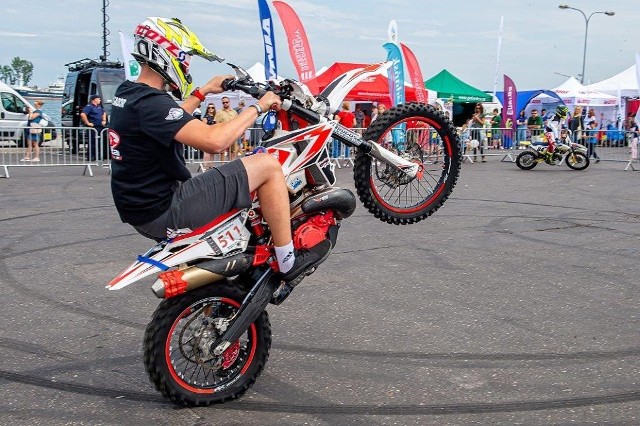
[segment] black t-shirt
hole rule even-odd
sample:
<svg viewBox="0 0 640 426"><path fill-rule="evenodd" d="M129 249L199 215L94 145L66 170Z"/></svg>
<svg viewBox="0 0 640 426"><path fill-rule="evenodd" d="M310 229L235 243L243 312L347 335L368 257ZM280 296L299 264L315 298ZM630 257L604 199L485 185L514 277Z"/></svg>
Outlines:
<svg viewBox="0 0 640 426"><path fill-rule="evenodd" d="M122 220L133 225L141 225L156 219L169 208L174 190L178 182L187 180L192 176L185 165L183 145L173 139L175 134L194 117L182 109L167 93L144 84L126 81L118 87L113 100L109 134L112 174L111 185L114 202Z"/></svg>

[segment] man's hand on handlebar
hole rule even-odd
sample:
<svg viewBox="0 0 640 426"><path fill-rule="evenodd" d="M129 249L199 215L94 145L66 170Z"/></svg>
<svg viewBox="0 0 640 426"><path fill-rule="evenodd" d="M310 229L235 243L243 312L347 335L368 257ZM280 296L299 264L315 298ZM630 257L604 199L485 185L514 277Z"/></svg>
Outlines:
<svg viewBox="0 0 640 426"><path fill-rule="evenodd" d="M230 79L233 80L235 76L231 75L224 75L220 76L215 76L209 80L206 84L200 87L200 92L204 95L211 93L222 93L224 90L222 86L223 82Z"/></svg>
<svg viewBox="0 0 640 426"><path fill-rule="evenodd" d="M276 111L280 109L282 102L279 96L273 92L269 91L257 101L258 104L264 112L268 112L271 109L276 110Z"/></svg>

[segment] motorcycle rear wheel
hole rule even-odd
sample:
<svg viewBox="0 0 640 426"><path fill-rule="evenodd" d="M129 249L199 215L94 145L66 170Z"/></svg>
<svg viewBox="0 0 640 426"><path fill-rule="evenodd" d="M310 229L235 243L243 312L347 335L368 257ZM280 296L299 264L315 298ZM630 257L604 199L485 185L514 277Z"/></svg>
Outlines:
<svg viewBox="0 0 640 426"><path fill-rule="evenodd" d="M432 214L444 203L451 193L458 179L462 160L459 140L451 122L442 112L429 105L417 103L408 103L399 105L378 116L364 133L363 139L374 141L408 160L421 164L422 171L414 178L409 178L398 171L361 151L357 152L354 165L354 181L359 198L368 211L381 221L394 224L409 224L419 222ZM404 144L397 145L389 140L401 133L405 140ZM437 149L434 162L429 161L429 149ZM435 131L437 138L432 138Z"/></svg>
<svg viewBox="0 0 640 426"><path fill-rule="evenodd" d="M568 167L574 170L583 170L587 168L590 164L589 158L585 155L579 152L570 153L566 155L565 162Z"/></svg>
<svg viewBox="0 0 640 426"><path fill-rule="evenodd" d="M227 283L216 283L161 302L146 329L144 341L144 362L150 379L158 391L171 401L182 406L205 406L215 403L221 403L242 396L255 382L267 363L271 342L271 329L267 312L263 312L238 341L234 342L220 357L208 353L211 344L220 333L219 322L232 316L240 306L247 293Z"/></svg>
<svg viewBox="0 0 640 426"><path fill-rule="evenodd" d="M530 151L524 151L519 154L516 158L515 162L518 167L523 170L530 170L534 168L537 164L537 155Z"/></svg>

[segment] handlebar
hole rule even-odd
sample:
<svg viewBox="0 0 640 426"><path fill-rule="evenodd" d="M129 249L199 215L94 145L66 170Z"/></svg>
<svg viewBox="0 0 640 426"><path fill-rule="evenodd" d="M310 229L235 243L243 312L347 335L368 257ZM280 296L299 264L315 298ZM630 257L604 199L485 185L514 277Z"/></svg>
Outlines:
<svg viewBox="0 0 640 426"><path fill-rule="evenodd" d="M268 91L272 91L278 95L282 101L282 109L290 112L300 117L309 123L316 124L321 121L321 115L298 104L288 96L284 96L284 92L277 90L274 87L255 83L255 82L242 78L238 79L227 79L222 82L221 86L224 91L231 91L240 90L250 95L256 99L259 99L265 95Z"/></svg>

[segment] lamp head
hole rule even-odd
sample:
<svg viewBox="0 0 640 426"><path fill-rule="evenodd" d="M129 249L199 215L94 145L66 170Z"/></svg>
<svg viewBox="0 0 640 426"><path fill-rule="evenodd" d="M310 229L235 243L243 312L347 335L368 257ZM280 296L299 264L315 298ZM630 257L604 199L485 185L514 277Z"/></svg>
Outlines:
<svg viewBox="0 0 640 426"><path fill-rule="evenodd" d="M614 16L615 14L615 12L613 11L608 11L604 12L606 15L610 16Z"/></svg>
<svg viewBox="0 0 640 426"><path fill-rule="evenodd" d="M569 7L569 6L565 4L562 4L558 6L561 9L568 9Z"/></svg>

